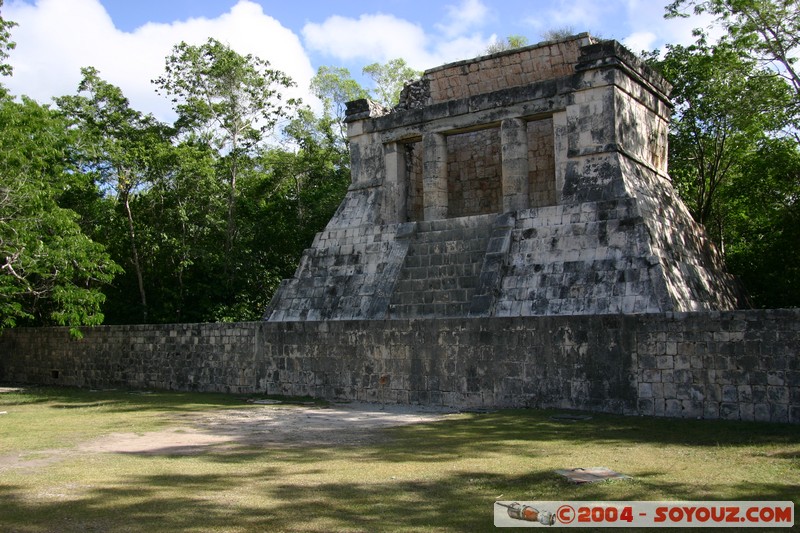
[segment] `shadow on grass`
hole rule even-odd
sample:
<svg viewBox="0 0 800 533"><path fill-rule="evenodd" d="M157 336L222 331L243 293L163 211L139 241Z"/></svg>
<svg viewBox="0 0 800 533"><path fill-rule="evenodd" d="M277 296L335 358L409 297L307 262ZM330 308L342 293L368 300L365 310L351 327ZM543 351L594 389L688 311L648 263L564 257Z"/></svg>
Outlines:
<svg viewBox="0 0 800 533"><path fill-rule="evenodd" d="M433 481L365 480L361 483L293 483L291 479L280 479L280 472L272 469L255 469L247 475L132 475L119 485L92 489L77 497L55 502L31 502L20 496L21 487L0 485L0 519L5 531L149 531L454 531L493 531L493 503L499 496L516 494L540 501L578 500L597 501L615 499L621 494L628 500L647 500L654 487L646 480L575 486L558 479L550 471L536 471L514 476L490 474L483 472L458 472ZM752 483L737 488L743 499L786 500L786 488L769 484ZM666 485L659 482L658 490L672 494L674 499L704 499L692 487L674 483ZM615 498L609 498L609 486L617 489Z"/></svg>
<svg viewBox="0 0 800 533"><path fill-rule="evenodd" d="M236 395L220 393L203 393L168 391L151 391L120 389L93 390L68 387L34 386L16 386L21 390L0 393L0 406L29 405L49 403L52 409L74 409L104 407L108 412L159 411L188 412L214 408L243 407L248 405L247 399L264 399L271 398L278 399L285 405L326 406L327 402L304 397L292 398L257 395Z"/></svg>
<svg viewBox="0 0 800 533"><path fill-rule="evenodd" d="M645 444L658 445L674 445L690 447L734 447L768 445L783 445L791 449L775 452L772 456L792 459L800 456L800 431L797 425L713 420L682 420L646 417L628 417L617 415L593 414L591 419L572 423L551 420L551 416L559 411L520 409L484 414L473 414L465 418L391 429L393 445L389 446L383 458L398 461L427 459L435 461L477 450L489 451L498 446L523 443L535 449L537 443L563 442L573 444L587 443L596 446L619 446Z"/></svg>

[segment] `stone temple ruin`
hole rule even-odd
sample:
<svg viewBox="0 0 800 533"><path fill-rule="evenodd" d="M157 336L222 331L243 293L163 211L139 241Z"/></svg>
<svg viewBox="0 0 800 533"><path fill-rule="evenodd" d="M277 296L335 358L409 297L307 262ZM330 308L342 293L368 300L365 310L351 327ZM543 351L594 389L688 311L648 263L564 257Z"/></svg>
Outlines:
<svg viewBox="0 0 800 533"><path fill-rule="evenodd" d="M82 327L83 339L70 339L69 328L13 328L0 334L0 381L93 387L123 387L316 397L333 400L418 404L467 408L530 407L573 409L639 415L800 423L800 310L737 309L739 294L714 248L677 198L666 171L669 85L617 43L581 35L435 68L406 88L401 105L389 112L364 101L352 102L347 116L353 183L335 215L306 251L293 278L283 282L260 322Z"/></svg>
<svg viewBox="0 0 800 533"><path fill-rule="evenodd" d="M353 182L338 211L306 251L293 278L282 282L264 317L269 321L491 317L652 313L736 309L739 297L734 281L725 273L720 256L674 192L667 171L667 140L670 111L669 84L618 43L581 35L445 65L425 72L422 79L405 87L399 106L388 112L366 100L351 102L346 110Z"/></svg>

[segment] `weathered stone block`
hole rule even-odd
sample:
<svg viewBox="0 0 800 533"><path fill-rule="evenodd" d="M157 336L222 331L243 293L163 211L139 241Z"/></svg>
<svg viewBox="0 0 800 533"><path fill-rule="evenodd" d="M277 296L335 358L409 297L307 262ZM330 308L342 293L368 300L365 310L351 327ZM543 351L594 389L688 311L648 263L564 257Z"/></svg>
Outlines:
<svg viewBox="0 0 800 533"><path fill-rule="evenodd" d="M705 401L704 406L703 417L707 419L718 419L720 415L719 403L714 401Z"/></svg>
<svg viewBox="0 0 800 533"><path fill-rule="evenodd" d="M739 403L724 402L720 404L719 413L719 417L722 419L731 420L735 420L739 419Z"/></svg>

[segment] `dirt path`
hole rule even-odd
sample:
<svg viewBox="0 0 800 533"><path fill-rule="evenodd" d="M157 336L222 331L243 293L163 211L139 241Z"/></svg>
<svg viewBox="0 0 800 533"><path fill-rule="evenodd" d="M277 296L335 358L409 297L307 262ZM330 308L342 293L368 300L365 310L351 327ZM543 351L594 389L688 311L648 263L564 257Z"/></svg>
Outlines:
<svg viewBox="0 0 800 533"><path fill-rule="evenodd" d="M446 411L404 406L382 406L371 404L341 404L328 407L278 406L256 406L244 409L213 411L176 416L177 427L141 435L121 433L108 435L86 444L82 448L89 451L148 454L188 454L201 453L209 447L224 444L241 444L251 446L287 446L296 447L326 445L356 445L380 440L380 430L385 428L439 420L448 415Z"/></svg>
<svg viewBox="0 0 800 533"><path fill-rule="evenodd" d="M177 415L172 418L174 424L163 430L143 434L129 433L112 433L81 444L73 450L47 450L31 454L0 457L0 472L13 468L34 468L48 465L70 456L92 453L112 453L154 455L184 455L201 454L211 450L238 445L271 447L344 446L364 444L381 441L384 428L437 421L451 416L453 412L429 407L349 403L320 407L269 405L260 405L239 409L217 410Z"/></svg>

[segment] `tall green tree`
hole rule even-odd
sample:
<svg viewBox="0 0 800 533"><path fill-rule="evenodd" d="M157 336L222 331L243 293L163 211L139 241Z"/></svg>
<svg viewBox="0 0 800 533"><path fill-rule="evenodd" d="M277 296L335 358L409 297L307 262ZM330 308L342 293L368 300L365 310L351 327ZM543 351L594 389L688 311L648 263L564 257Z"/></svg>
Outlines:
<svg viewBox="0 0 800 533"><path fill-rule="evenodd" d="M782 132L792 117L786 112L793 96L784 81L758 66L756 62L743 56L729 44L713 45L698 44L690 46L670 45L664 57L652 61L673 84L672 100L675 106L670 128L669 169L677 188L697 221L707 226L722 244L722 230L726 209L719 204L719 190L741 175L743 161L771 136Z"/></svg>
<svg viewBox="0 0 800 533"><path fill-rule="evenodd" d="M727 210L726 233L726 260L730 270L738 275L747 289L754 304L760 307L782 308L800 306L800 205L800 149L791 137L771 138L761 143L756 151L746 155L741 162L741 176L729 187L723 187L720 200Z"/></svg>
<svg viewBox="0 0 800 533"><path fill-rule="evenodd" d="M79 85L77 95L60 97L57 102L62 111L76 122L79 141L78 145L83 171L92 175L100 187L113 198L124 212L129 250L128 261L136 276L141 320L147 323L149 311L141 246L133 204L134 197L146 191L163 171L164 157L169 148L169 129L150 115L145 115L132 108L120 88L101 79L96 69L89 67L82 69L83 78Z"/></svg>
<svg viewBox="0 0 800 533"><path fill-rule="evenodd" d="M183 42L175 46L165 65L165 73L154 81L160 92L172 98L179 117L176 126L183 132L207 144L215 150L218 156L219 174L228 184L228 210L225 249L228 254L233 253L237 237L236 212L238 193L238 179L266 135L298 103L292 99L284 101L282 91L295 85L293 81L281 71L272 69L267 61L251 55L241 55L225 44L211 38L204 44L197 46ZM233 281L235 269L227 269L229 284Z"/></svg>
<svg viewBox="0 0 800 533"><path fill-rule="evenodd" d="M12 73L12 67L4 61L8 59L10 51L11 51L15 48L15 44L11 39L11 29L17 25L15 22L6 20L0 15L0 76L10 76ZM3 0L0 0L0 9L2 9L3 4Z"/></svg>
<svg viewBox="0 0 800 533"><path fill-rule="evenodd" d="M279 281L292 275L303 252L309 245L315 234L323 229L341 202L350 183L349 152L342 145L328 120L315 116L309 109L302 109L283 131L287 141L294 149L268 149L263 151L258 159L259 179L250 181L247 193L243 195L243 210L249 231L245 238L245 249L252 251L251 257L261 268L246 269L251 273L251 287L260 289L250 291L250 295L262 295L261 305L249 307L263 311Z"/></svg>
<svg viewBox="0 0 800 533"><path fill-rule="evenodd" d="M217 178L214 152L205 144L184 140L171 149L162 174L138 200L140 219L146 224L149 247L149 290L153 322L194 322L216 320L213 308L226 298L224 274L225 253L221 243L225 242L226 229L227 189Z"/></svg>
<svg viewBox="0 0 800 533"><path fill-rule="evenodd" d="M344 143L346 140L346 131L343 126L346 102L369 97L369 92L358 84L352 77L348 69L340 67L321 66L311 81L310 90L323 103L323 112L321 120L328 120Z"/></svg>
<svg viewBox="0 0 800 533"><path fill-rule="evenodd" d="M800 212L800 135L800 83L795 66L800 50L800 5L794 0L674 0L667 8L666 17L687 17L693 14L711 14L726 33L713 43L706 28L695 29L696 43L688 47L669 46L663 58L656 62L674 86L673 99L676 104L670 135L670 172L679 191L697 219L704 223L723 250L730 270L742 279L756 307L800 306L800 278L798 248Z"/></svg>
<svg viewBox="0 0 800 533"><path fill-rule="evenodd" d="M411 81L418 79L423 73L410 67L404 59L398 58L390 60L386 63L374 63L363 67L362 73L370 77L375 85L372 94L373 99L385 107L389 108L393 107L399 103L400 94L405 84Z"/></svg>
<svg viewBox="0 0 800 533"><path fill-rule="evenodd" d="M751 58L774 64L779 72L792 84L797 95L800 95L800 73L796 66L800 53L800 4L795 0L675 0L667 6L667 18L680 17L688 17L691 13L697 15L705 13L713 15L726 31L724 41ZM704 30L694 30L698 36L705 37Z"/></svg>
<svg viewBox="0 0 800 533"><path fill-rule="evenodd" d="M77 213L60 205L62 197L72 189L83 187L83 177L72 161L70 152L73 140L67 122L50 109L24 97L18 102L5 95L0 98L0 183L0 328L19 324L40 325L54 324L74 327L99 324L103 319L101 308L105 298L101 288L111 282L120 269L110 258L102 246L88 238L81 230Z"/></svg>

